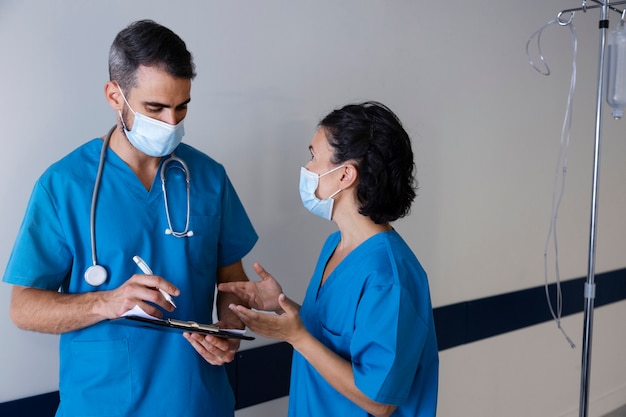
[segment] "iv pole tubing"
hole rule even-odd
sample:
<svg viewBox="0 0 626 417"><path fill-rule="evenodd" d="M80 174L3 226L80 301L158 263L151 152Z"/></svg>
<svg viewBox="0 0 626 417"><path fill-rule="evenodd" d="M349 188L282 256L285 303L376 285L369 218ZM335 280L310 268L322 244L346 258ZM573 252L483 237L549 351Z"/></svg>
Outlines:
<svg viewBox="0 0 626 417"><path fill-rule="evenodd" d="M599 165L601 138L601 130L604 75L605 55L606 33L608 25L607 15L608 9L608 0L602 3L600 23L600 38L596 116L596 121L592 188L591 211L591 218L589 244L588 272L584 290L585 304L584 313L583 346L581 376L580 409L579 417L588 417L588 408L590 369L593 322L593 316L595 293L595 262L597 229L596 231L597 213Z"/></svg>

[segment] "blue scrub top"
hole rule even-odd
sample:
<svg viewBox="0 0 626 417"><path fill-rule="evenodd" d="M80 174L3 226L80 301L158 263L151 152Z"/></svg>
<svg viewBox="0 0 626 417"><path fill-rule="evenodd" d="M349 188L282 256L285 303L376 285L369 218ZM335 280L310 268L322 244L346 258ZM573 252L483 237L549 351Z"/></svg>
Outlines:
<svg viewBox="0 0 626 417"><path fill-rule="evenodd" d="M427 277L416 257L397 232L392 230L375 235L356 248L341 262L320 288L324 268L340 240L340 232L333 233L325 243L309 286L300 312L304 325L311 334L337 354L352 364L356 386L373 401L399 406L392 416L432 417L436 415L438 384L438 351ZM367 416L368 414L333 388L298 352L294 351L292 369L289 408L289 417L318 416Z"/></svg>
<svg viewBox="0 0 626 417"><path fill-rule="evenodd" d="M73 294L114 289L123 284L131 275L141 272L132 260L134 255L140 255L156 273L180 288L180 296L175 299L177 309L165 317L209 323L213 321L213 305L217 268L230 265L242 259L256 243L257 236L241 203L222 165L186 144L179 145L174 153L187 163L191 180L190 201L191 205L190 228L194 233L192 237L179 238L163 233L168 226L159 172L149 192L126 164L108 148L97 202L96 219L96 243L98 263L107 269L109 278L97 289L86 283L83 272L92 264L89 219L92 195L103 140L93 139L50 167L36 183L3 278L3 282ZM180 334L104 322L60 336L60 405L56 416L233 416L234 398L224 368L208 364ZM187 204L184 173L170 164L167 169L167 191L173 230L184 230Z"/></svg>

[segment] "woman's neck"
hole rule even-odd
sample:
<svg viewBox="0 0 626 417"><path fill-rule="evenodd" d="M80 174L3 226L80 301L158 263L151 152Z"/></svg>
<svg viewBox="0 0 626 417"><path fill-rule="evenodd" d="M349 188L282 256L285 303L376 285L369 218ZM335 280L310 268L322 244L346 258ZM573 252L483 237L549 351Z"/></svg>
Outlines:
<svg viewBox="0 0 626 417"><path fill-rule="evenodd" d="M337 222L341 235L341 240L337 248L343 252L348 253L357 247L366 240L379 233L392 230L392 227L388 223L384 224L377 224L368 217L360 215L361 216L352 216L340 222Z"/></svg>

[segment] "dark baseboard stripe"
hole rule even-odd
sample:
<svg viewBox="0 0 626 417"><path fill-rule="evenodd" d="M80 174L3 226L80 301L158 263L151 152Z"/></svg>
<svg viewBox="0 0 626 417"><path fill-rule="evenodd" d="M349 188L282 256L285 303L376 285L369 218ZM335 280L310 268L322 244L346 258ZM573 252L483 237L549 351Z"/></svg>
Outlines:
<svg viewBox="0 0 626 417"><path fill-rule="evenodd" d="M31 417L35 416L40 417L54 417L59 403L59 391L43 394L3 403L0 403L0 416L5 417Z"/></svg>
<svg viewBox="0 0 626 417"><path fill-rule="evenodd" d="M290 379L292 350L291 345L283 342L246 350L238 352L234 361L226 365L228 376L236 398L236 409L244 408L282 397L288 395Z"/></svg>
<svg viewBox="0 0 626 417"><path fill-rule="evenodd" d="M544 285L529 289L463 302L433 309L439 347L440 351L502 334L552 320L546 297L546 291ZM626 299L626 268L595 275L596 290L595 307L601 306ZM584 311L584 288L587 277L561 282L561 289L564 302L562 312L563 317ZM556 284L550 284L548 289L554 307L555 305Z"/></svg>
<svg viewBox="0 0 626 417"><path fill-rule="evenodd" d="M434 317L440 351L502 334L552 320L552 316L548 308L544 285L533 288L459 303L440 307L434 309ZM236 397L236 409L241 409L288 395L292 348L286 343L277 343L239 352L234 361L225 367ZM58 392L44 394L0 404L0 417L54 417L59 400ZM595 275L596 289L595 308L626 299L626 268ZM586 278L579 278L560 283L564 302L562 316L566 316L582 312L586 303L583 297ZM556 290L556 284L550 284L548 289L553 301Z"/></svg>

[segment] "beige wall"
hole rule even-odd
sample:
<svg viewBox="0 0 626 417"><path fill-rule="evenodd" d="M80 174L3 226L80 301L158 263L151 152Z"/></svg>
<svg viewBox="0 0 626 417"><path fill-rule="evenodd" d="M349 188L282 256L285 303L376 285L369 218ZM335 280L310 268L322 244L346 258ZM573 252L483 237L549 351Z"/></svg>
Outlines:
<svg viewBox="0 0 626 417"><path fill-rule="evenodd" d="M377 99L394 109L412 135L421 189L410 217L396 224L429 272L434 306L438 306L543 285L543 249L548 228L553 178L571 70L571 42L568 30L554 26L543 34L543 51L553 72L550 77L540 76L528 63L524 49L528 37L561 9L579 6L575 1L458 1L437 2L353 0L279 1L152 1L62 2L3 0L0 4L0 77L3 81L0 109L4 150L0 155L0 224L5 236L0 242L0 270L5 266L33 183L44 168L89 138L104 134L115 118L103 99L108 48L116 32L137 18L153 18L181 34L194 54L199 75L193 85L186 140L224 163L262 239L244 263L261 262L282 282L287 293L301 299L321 244L333 226L309 215L301 206L297 191L298 169L307 159L307 145L318 118L336 106L357 100ZM552 322L445 351L441 355L440 415L482 417L521 416L575 417L579 398L582 314L564 319L564 327L580 347L571 351ZM578 13L574 20L579 40L578 69L566 192L558 218L562 279L586 276L598 51L598 12ZM0 284L0 351L2 364L0 402L57 390L57 337L17 331L8 319L9 285ZM626 246L625 121L613 121L605 107L598 230L597 272L626 267L624 252ZM597 416L624 402L626 386L623 321L624 302L597 309L592 363L591 416ZM259 406L254 415L283 413L285 401ZM268 343L259 339L245 348Z"/></svg>

